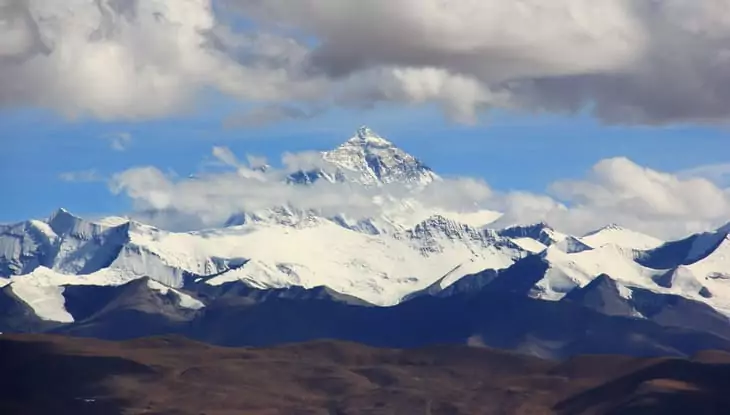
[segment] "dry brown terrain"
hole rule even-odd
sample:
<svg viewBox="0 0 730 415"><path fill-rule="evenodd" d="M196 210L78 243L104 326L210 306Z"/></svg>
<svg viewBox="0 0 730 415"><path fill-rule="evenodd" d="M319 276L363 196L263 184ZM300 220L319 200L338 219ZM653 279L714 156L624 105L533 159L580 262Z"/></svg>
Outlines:
<svg viewBox="0 0 730 415"><path fill-rule="evenodd" d="M0 414L173 414L181 415L268 414L409 414L600 414L730 413L730 355L714 352L703 353L692 360L668 359L643 359L615 356L582 356L560 363L484 348L455 346L405 350L376 349L352 343L317 342L262 349L220 348L173 337L116 342L48 336L5 336L0 336Z"/></svg>

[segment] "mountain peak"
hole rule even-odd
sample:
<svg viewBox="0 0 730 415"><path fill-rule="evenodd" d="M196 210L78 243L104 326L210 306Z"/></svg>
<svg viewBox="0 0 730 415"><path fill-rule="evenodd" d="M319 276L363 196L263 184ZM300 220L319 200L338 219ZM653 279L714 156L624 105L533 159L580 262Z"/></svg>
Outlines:
<svg viewBox="0 0 730 415"><path fill-rule="evenodd" d="M391 147L395 148L394 144L383 137L367 126L362 126L357 130L355 135L337 148L351 147L349 146L371 147L386 148Z"/></svg>
<svg viewBox="0 0 730 415"><path fill-rule="evenodd" d="M627 230L627 229L615 223L612 223L595 230L588 233L584 235L586 237L596 235L607 232L623 231Z"/></svg>
<svg viewBox="0 0 730 415"><path fill-rule="evenodd" d="M74 215L64 208L59 208L50 216L46 222L57 235L62 235L74 232L82 233L86 230L84 224L91 225L79 217Z"/></svg>
<svg viewBox="0 0 730 415"><path fill-rule="evenodd" d="M344 178L368 185L377 185L391 183L429 184L439 177L419 160L401 149L366 126L362 126L356 131L356 135L345 142L334 150L323 153L324 160L334 166L342 173Z"/></svg>

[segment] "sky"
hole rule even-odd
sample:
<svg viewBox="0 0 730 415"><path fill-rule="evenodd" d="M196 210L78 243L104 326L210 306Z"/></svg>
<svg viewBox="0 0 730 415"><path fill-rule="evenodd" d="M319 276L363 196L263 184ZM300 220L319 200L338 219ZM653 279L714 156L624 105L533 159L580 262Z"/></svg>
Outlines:
<svg viewBox="0 0 730 415"><path fill-rule="evenodd" d="M47 216L59 206L87 216L126 214L153 209L182 211L211 227L232 211L212 211L201 197L213 198L231 210L251 207L251 198L270 203L289 202L312 208L310 198L245 175L247 155L265 158L283 172L282 154L329 150L351 137L359 126L367 125L420 159L460 189L448 202L451 208L477 200L481 207L505 212L505 220L527 223L542 220L576 233L614 222L668 239L730 223L730 156L728 150L730 103L730 0L591 1L587 0L465 0L447 3L439 0L96 0L0 0L0 169L5 179L0 223ZM358 197L336 188L314 190L330 196L328 208L348 210ZM183 184L190 175L204 175L206 191ZM232 164L213 149L228 149L238 158Z"/></svg>

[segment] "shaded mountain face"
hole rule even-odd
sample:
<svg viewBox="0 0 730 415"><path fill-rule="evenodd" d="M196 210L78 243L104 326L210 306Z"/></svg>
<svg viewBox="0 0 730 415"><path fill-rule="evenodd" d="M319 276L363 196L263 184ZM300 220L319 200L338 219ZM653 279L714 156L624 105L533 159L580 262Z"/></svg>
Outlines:
<svg viewBox="0 0 730 415"><path fill-rule="evenodd" d="M580 356L565 362L549 361L483 347L441 346L413 349L376 349L353 343L325 341L255 349L218 348L175 337L148 338L127 342L106 342L53 336L0 336L0 412L16 414L74 413L79 414L163 413L184 415L244 413L249 414L325 414L427 414L450 415L492 414L659 414L680 413L725 414L730 401L727 392L730 376L730 356L714 352L686 359L639 359L616 356Z"/></svg>
<svg viewBox="0 0 730 415"><path fill-rule="evenodd" d="M229 346L265 346L321 339L338 339L382 347L417 347L435 344L481 344L542 357L564 358L583 353L612 353L645 356L688 356L705 349L730 350L730 339L722 336L728 333L728 325L715 321L714 326L680 327L676 324L664 325L649 318L643 319L606 315L572 301L550 302L533 299L517 293L483 290L477 293L456 294L442 298L428 296L416 298L393 307L375 307L321 288L309 290L280 290L257 292L241 283L215 287L200 285L197 292L165 292L148 285L151 280L133 282L119 288L101 287L71 287L64 293L68 309L76 321L50 329L53 333L115 340L174 333L214 344Z"/></svg>

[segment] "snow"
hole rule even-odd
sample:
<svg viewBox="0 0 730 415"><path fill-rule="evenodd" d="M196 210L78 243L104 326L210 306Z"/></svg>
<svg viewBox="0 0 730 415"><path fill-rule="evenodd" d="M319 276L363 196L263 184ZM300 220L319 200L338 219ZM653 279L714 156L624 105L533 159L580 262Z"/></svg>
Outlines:
<svg viewBox="0 0 730 415"><path fill-rule="evenodd" d="M516 238L511 240L523 249L530 252L534 253L538 253L544 251L547 247L543 244L531 238L525 238Z"/></svg>
<svg viewBox="0 0 730 415"><path fill-rule="evenodd" d="M676 272L677 284L675 291L694 298L703 300L714 307L730 315L730 236L726 236L719 243L715 250L701 260L688 265L679 267ZM709 300L700 296L698 290L705 286L712 296Z"/></svg>
<svg viewBox="0 0 730 415"><path fill-rule="evenodd" d="M662 270L655 270L642 266L635 261L635 252L613 245L606 245L600 248L574 253L565 253L557 247L550 247L542 256L549 266L544 278L535 285L540 290L540 298L551 300L560 300L571 290L580 287L584 287L601 274L606 274L615 280L628 286L646 287L655 288L655 284L653 278L666 272Z"/></svg>
<svg viewBox="0 0 730 415"><path fill-rule="evenodd" d="M513 249L490 246L458 233L451 234L455 239L437 235L426 243L401 235L397 237L369 235L349 230L328 221L321 221L314 226L298 229L273 224L254 224L195 233L165 233L160 231L133 235L132 242L162 258L169 263L176 261L178 267L189 270L199 269L213 255L223 258L246 258L251 260L241 268L226 272L210 280L209 284L217 285L241 279L258 288L281 288L294 285L310 288L324 285L336 291L354 296L376 304L385 305L396 304L403 296L429 285L461 264L476 264L467 271L489 268L503 268L512 264L521 253Z"/></svg>
<svg viewBox="0 0 730 415"><path fill-rule="evenodd" d="M153 280L149 279L148 282L148 286L149 288L159 292L163 295L167 295L168 293L172 292L178 297L180 306L187 309L198 310L204 308L205 304L196 299L191 296L170 288L157 282Z"/></svg>
<svg viewBox="0 0 730 415"><path fill-rule="evenodd" d="M390 142L366 127L361 127L356 135L334 150L322 153L323 160L328 162L340 173L346 176L348 180L368 185L377 185L391 183L406 183L420 185L425 185L441 179L418 159L400 149Z"/></svg>
<svg viewBox="0 0 730 415"><path fill-rule="evenodd" d="M43 235L50 240L57 238L58 236L53 230L50 225L45 222L38 220L30 220L28 222L31 226L39 231Z"/></svg>
<svg viewBox="0 0 730 415"><path fill-rule="evenodd" d="M126 224L130 222L129 218L114 216L104 217L94 222L100 225L107 227L117 227Z"/></svg>
<svg viewBox="0 0 730 415"><path fill-rule="evenodd" d="M663 240L615 225L608 226L577 239L585 244L594 248L598 248L610 244L627 248L642 250L652 249L664 244Z"/></svg>
<svg viewBox="0 0 730 415"><path fill-rule="evenodd" d="M499 212L488 210L481 210L461 212L456 212L445 210L436 210L431 212L434 214L438 214L458 222L474 227L482 228L498 220L503 215Z"/></svg>
<svg viewBox="0 0 730 415"><path fill-rule="evenodd" d="M535 297L547 300L557 301L563 298L572 289L585 286L601 274L607 274L627 291L622 291L622 296L630 295L631 287L641 288L660 293L677 295L707 304L725 314L730 315L730 270L730 241L727 237L713 252L700 261L671 270L652 269L641 265L635 260L641 255L639 251L613 245L606 245L600 248L574 253L566 253L554 246L549 248L541 254L549 267L543 278L535 286ZM670 287L660 286L656 281L667 275L671 279ZM710 291L711 296L702 295L703 287Z"/></svg>
<svg viewBox="0 0 730 415"><path fill-rule="evenodd" d="M104 269L92 274L84 275L75 275L63 274L44 267L40 267L26 275L12 277L6 281L13 293L22 301L31 307L38 316L44 320L65 323L70 323L74 321L73 317L65 308L65 301L63 294L65 286L74 285L103 286L120 286L139 278L139 276L117 269ZM155 281L149 280L149 287L164 295L171 291L179 298L182 307L196 310L205 307L203 303L184 293L161 284Z"/></svg>
<svg viewBox="0 0 730 415"><path fill-rule="evenodd" d="M36 315L43 320L52 321L63 323L70 323L74 322L74 318L65 310L65 300L63 296L64 288L59 286L38 286L24 281L11 284L11 290L15 295L33 309Z"/></svg>
<svg viewBox="0 0 730 415"><path fill-rule="evenodd" d="M31 278L23 278L11 282L9 286L14 295L33 309L36 315L43 320L64 323L72 323L75 319L65 310L65 299L63 296L64 288L58 284L42 284L43 280L38 280Z"/></svg>

